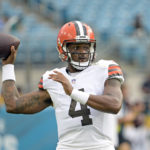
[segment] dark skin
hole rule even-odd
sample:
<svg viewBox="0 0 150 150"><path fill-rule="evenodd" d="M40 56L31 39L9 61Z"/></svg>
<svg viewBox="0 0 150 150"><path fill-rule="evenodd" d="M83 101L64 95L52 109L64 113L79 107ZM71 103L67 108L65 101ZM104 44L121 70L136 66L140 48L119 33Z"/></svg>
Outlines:
<svg viewBox="0 0 150 150"><path fill-rule="evenodd" d="M84 62L88 61L89 54L88 53L90 50L90 44L83 44L85 43L81 44L77 44L73 43L71 44L70 45L69 43L68 48L72 55L71 55L74 61L79 61L80 59L80 62ZM81 53L79 55L75 53Z"/></svg>
<svg viewBox="0 0 150 150"><path fill-rule="evenodd" d="M36 91L26 94L19 95L15 83L16 82L12 80L8 80L3 82L2 87L2 95L3 95L6 106L7 112L12 113L17 113L30 114L38 112L53 104L52 103L50 97L50 96L46 90L40 90ZM122 98L121 85L119 80L115 79L110 79L105 82L105 85L103 95L90 95L87 104L89 106L100 111L117 114L116 113L120 110L122 103ZM55 74L50 74L48 78L61 83L67 95L71 95L73 88L68 79L61 73L55 70ZM8 64L14 64L16 57L17 52L14 47L13 45L11 48L11 54L7 59L2 61L3 65ZM73 73L78 71L74 68L69 64L68 63L68 68L69 72ZM81 44L81 47L79 47L79 51L83 53L88 50L82 48L86 45ZM83 54L85 58L84 58L80 61L84 61L88 58L88 54ZM73 57L79 57L75 55L74 56L72 55L73 60L74 60L78 59ZM70 51L72 50L71 48Z"/></svg>

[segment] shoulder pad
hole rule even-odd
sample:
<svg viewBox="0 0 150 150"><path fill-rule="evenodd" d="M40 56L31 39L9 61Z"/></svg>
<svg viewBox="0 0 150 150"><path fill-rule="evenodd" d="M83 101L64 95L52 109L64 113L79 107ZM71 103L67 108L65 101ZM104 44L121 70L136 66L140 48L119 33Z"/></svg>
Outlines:
<svg viewBox="0 0 150 150"><path fill-rule="evenodd" d="M95 63L97 65L101 67L104 67L105 68L109 66L109 64L118 64L112 60L99 60L99 61Z"/></svg>
<svg viewBox="0 0 150 150"><path fill-rule="evenodd" d="M124 82L123 74L120 66L115 61L111 60L100 60L95 64L103 68L107 68L108 70L108 78L107 79L115 78L119 80L120 80L121 84Z"/></svg>
<svg viewBox="0 0 150 150"><path fill-rule="evenodd" d="M47 89L49 82L53 80L49 79L49 74L55 73L52 71L57 70L58 71L60 70L56 68L50 71L46 71L42 76L38 85L38 88L42 90Z"/></svg>

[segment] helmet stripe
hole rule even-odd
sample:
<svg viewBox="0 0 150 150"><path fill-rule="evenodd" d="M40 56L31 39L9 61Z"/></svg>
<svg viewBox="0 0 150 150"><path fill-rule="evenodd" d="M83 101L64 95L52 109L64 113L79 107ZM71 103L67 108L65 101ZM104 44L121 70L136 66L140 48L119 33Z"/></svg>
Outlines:
<svg viewBox="0 0 150 150"><path fill-rule="evenodd" d="M73 22L75 26L77 36L80 35L80 32L78 24L75 22Z"/></svg>
<svg viewBox="0 0 150 150"><path fill-rule="evenodd" d="M84 32L82 23L80 21L76 21L76 22L78 25L80 33L80 36L84 36Z"/></svg>
<svg viewBox="0 0 150 150"><path fill-rule="evenodd" d="M85 26L86 25L83 25L84 35L87 35L87 30Z"/></svg>
<svg viewBox="0 0 150 150"><path fill-rule="evenodd" d="M77 36L83 36L87 35L87 30L85 26L79 21L74 21L76 22L73 22L75 26Z"/></svg>

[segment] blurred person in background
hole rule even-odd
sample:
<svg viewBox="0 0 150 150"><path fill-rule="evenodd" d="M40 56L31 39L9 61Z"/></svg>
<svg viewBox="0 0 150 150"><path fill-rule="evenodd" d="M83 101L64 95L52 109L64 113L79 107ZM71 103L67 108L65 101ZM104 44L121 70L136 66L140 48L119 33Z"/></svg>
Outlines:
<svg viewBox="0 0 150 150"><path fill-rule="evenodd" d="M128 86L125 82L121 87L123 95L123 100L122 107L120 111L117 116L118 123L118 127L119 131L118 132L119 144L127 141L128 140L124 137L123 133L126 121L127 123L128 121L128 117L125 117L129 112L131 108L131 102L129 93L128 89L130 88Z"/></svg>
<svg viewBox="0 0 150 150"><path fill-rule="evenodd" d="M150 72L144 80L141 86L142 91L144 95L142 96L144 96L145 108L145 113L146 115L150 115Z"/></svg>
<svg viewBox="0 0 150 150"><path fill-rule="evenodd" d="M114 119L114 114L118 113L122 104L122 96L121 85L124 80L121 68L117 63L111 60L100 60L96 63L93 63L95 57L96 43L93 31L90 26L79 21L72 21L63 25L58 34L57 41L57 46L61 60L68 62L68 65L65 67L48 71L42 76L39 85L39 90L29 93L20 95L15 84L15 79L14 64L17 52L12 45L11 50L11 54L7 59L2 61L3 65L2 76L2 93L6 106L7 112L12 113L32 114L41 111L51 105L54 106L58 128L58 134L59 140L56 150L62 150L66 149L71 150L84 149L95 150L114 150L114 145L112 137L113 131L112 122Z"/></svg>
<svg viewBox="0 0 150 150"><path fill-rule="evenodd" d="M149 72L146 76L146 77L143 81L142 86L141 84L141 89L143 93L145 108L145 112L144 110L145 118L145 127L147 128L148 138L149 142L148 140L149 146L150 148L150 74Z"/></svg>
<svg viewBox="0 0 150 150"><path fill-rule="evenodd" d="M145 93L143 94L150 95L150 73L149 73L146 78L146 80L145 78L142 84L142 91Z"/></svg>
<svg viewBox="0 0 150 150"><path fill-rule="evenodd" d="M144 25L143 19L142 16L143 15L137 14L134 19L132 24L127 27L127 30L125 35L121 42L120 54L121 58L131 65L137 65L141 67L141 68L145 68L148 62L147 53L148 53L149 41L149 35L148 31Z"/></svg>
<svg viewBox="0 0 150 150"><path fill-rule="evenodd" d="M129 149L136 150L141 149L145 150L149 150L148 147L147 130L145 127L145 115L144 110L145 112L145 106L143 101L136 100L138 101L135 102L131 101L130 96L128 89L130 89L128 85L124 83L122 86L123 100L123 104L121 109L118 115L119 131L119 145L118 149L125 149L130 146L132 147Z"/></svg>
<svg viewBox="0 0 150 150"><path fill-rule="evenodd" d="M133 103L128 113L121 118L119 118L119 123L120 123L124 124L124 128L122 132L123 138L124 136L124 141L129 141L130 144L131 142L131 149L134 150L148 150L147 132L147 131L145 127L145 116L144 112L145 106L143 102L139 101L138 101L134 103Z"/></svg>
<svg viewBox="0 0 150 150"><path fill-rule="evenodd" d="M145 26L144 24L142 15L138 14L137 14L134 19L134 22L133 22L131 34L135 36L141 38L139 37L144 37L148 35L148 31Z"/></svg>

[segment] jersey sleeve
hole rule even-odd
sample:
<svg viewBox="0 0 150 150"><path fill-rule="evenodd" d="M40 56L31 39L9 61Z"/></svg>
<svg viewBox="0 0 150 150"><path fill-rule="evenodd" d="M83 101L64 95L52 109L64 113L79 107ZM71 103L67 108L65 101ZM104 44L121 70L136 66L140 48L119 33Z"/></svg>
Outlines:
<svg viewBox="0 0 150 150"><path fill-rule="evenodd" d="M108 79L110 79L114 78L118 79L121 83L121 85L124 81L123 73L121 68L118 64L113 61L108 65Z"/></svg>
<svg viewBox="0 0 150 150"><path fill-rule="evenodd" d="M38 84L38 88L41 90L47 90L48 89L48 85L50 85L49 81L50 83L50 79L48 79L50 73L53 73L50 71L46 71L42 76L40 79L39 83Z"/></svg>
<svg viewBox="0 0 150 150"><path fill-rule="evenodd" d="M38 88L41 90L47 90L52 87L53 87L53 86L55 82L53 80L49 79L49 74L54 74L53 70L54 71L55 70L60 71L56 68L50 71L46 71L42 76L40 79L39 83L38 84Z"/></svg>

